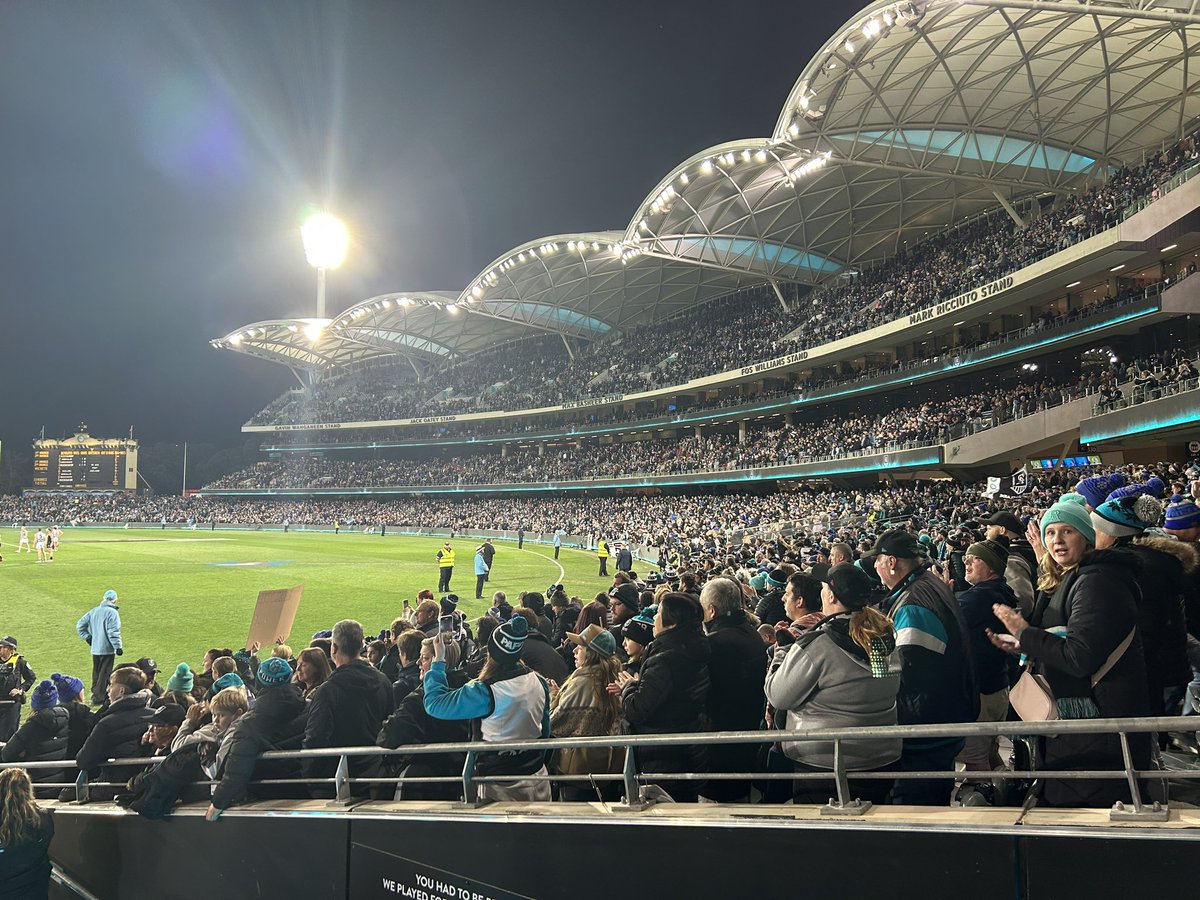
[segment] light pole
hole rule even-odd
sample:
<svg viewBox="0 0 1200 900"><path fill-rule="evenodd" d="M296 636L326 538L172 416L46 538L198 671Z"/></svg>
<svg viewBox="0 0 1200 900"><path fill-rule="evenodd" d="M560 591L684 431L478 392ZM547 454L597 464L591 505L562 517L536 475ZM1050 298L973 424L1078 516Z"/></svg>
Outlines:
<svg viewBox="0 0 1200 900"><path fill-rule="evenodd" d="M344 260L348 243L348 234L344 225L340 220L326 212L318 212L308 217L301 226L301 234L307 262L317 269L317 318L326 319L325 305L326 270L338 267Z"/></svg>

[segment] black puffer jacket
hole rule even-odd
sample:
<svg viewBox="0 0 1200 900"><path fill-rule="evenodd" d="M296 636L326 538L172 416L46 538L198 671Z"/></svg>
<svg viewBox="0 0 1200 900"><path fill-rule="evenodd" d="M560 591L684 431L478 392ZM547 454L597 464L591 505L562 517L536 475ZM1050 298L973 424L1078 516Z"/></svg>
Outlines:
<svg viewBox="0 0 1200 900"><path fill-rule="evenodd" d="M1045 676L1061 709L1067 704L1078 707L1091 698L1099 718L1141 717L1147 715L1148 699L1142 643L1138 634L1104 678L1092 689L1089 681L1138 623L1138 557L1125 549L1109 549L1086 553L1078 567L1068 573L1052 596L1040 592L1028 627L1019 636L1021 651L1028 656L1035 671ZM1124 765L1117 735L1082 734L1060 736L1044 740L1043 768L1050 770L1119 769ZM1052 806L1106 807L1118 800L1129 801L1127 785L1121 780L1048 780L1043 799ZM1129 741L1136 769L1150 769L1150 743L1148 734L1130 734Z"/></svg>
<svg viewBox="0 0 1200 900"><path fill-rule="evenodd" d="M294 682L261 687L254 709L244 714L238 722L238 727L228 736L221 782L213 790L212 804L219 809L224 809L244 799L249 783L254 775L259 753L272 749L282 749L281 744L295 735L295 723L305 712L305 702L300 689Z"/></svg>
<svg viewBox="0 0 1200 900"><path fill-rule="evenodd" d="M61 760L66 759L70 728L70 719L68 711L60 705L39 710L31 714L0 751L0 762L27 762ZM57 782L64 778L64 769L37 769L30 772L32 779L38 782Z"/></svg>
<svg viewBox="0 0 1200 900"><path fill-rule="evenodd" d="M783 600L785 589L781 588L774 588L761 598L755 607L755 615L762 623L773 625L787 619L786 609Z"/></svg>
<svg viewBox="0 0 1200 900"><path fill-rule="evenodd" d="M764 685L768 660L763 642L752 622L745 612L738 611L719 617L706 624L711 653L708 666L710 681L707 706L709 725L713 730L724 731L755 730L762 724L765 706ZM712 747L709 751L710 770L716 772L749 772L754 770L759 746L749 743ZM719 801L732 800L748 794L749 783L715 779L706 785L703 792L707 798Z"/></svg>
<svg viewBox="0 0 1200 900"><path fill-rule="evenodd" d="M1141 590L1138 620L1138 627L1144 648L1151 715L1166 715L1163 692L1165 688L1186 686L1192 679L1191 670L1187 657L1187 622L1185 616L1185 599L1192 588L1192 579L1200 563L1200 555L1193 544L1157 537L1138 537L1125 546L1137 556L1142 567L1137 580ZM1118 546L1126 545L1119 540Z"/></svg>
<svg viewBox="0 0 1200 900"><path fill-rule="evenodd" d="M623 716L632 734L700 732L709 729L706 712L710 685L708 664L711 653L709 642L700 625L680 626L663 633L652 642L646 652L638 680L628 683L622 692ZM635 751L639 770L648 773L662 773L707 770L707 755L703 746L694 745L689 747L643 748ZM666 789L674 796L678 793L686 797L687 792L669 784Z"/></svg>
<svg viewBox="0 0 1200 900"><path fill-rule="evenodd" d="M141 767L101 766L105 760L112 758L129 758L147 755L141 741L153 712L148 705L152 695L147 689L118 698L97 721L91 733L75 757L77 765L94 776L98 768L101 781L125 783L138 772ZM112 795L112 791L104 790L103 794Z"/></svg>

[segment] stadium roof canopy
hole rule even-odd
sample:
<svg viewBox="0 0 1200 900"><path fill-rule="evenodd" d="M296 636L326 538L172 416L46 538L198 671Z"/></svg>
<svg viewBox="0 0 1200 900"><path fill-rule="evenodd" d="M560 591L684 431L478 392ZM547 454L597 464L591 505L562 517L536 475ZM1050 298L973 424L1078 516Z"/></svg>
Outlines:
<svg viewBox="0 0 1200 900"><path fill-rule="evenodd" d="M391 294L365 301L331 321L314 344L312 321L256 323L212 343L314 371L391 354L428 361L453 360L525 334L549 332L584 340L603 338L637 324L649 324L748 285L787 282L816 284L892 255L931 232L982 212L1002 208L1017 217L1027 197L1079 191L1197 127L1200 18L1189 0L1089 3L1072 0L905 0L871 4L841 27L803 67L770 137L739 140L704 150L669 172L636 209L625 231L559 236L522 244L491 263L461 292Z"/></svg>

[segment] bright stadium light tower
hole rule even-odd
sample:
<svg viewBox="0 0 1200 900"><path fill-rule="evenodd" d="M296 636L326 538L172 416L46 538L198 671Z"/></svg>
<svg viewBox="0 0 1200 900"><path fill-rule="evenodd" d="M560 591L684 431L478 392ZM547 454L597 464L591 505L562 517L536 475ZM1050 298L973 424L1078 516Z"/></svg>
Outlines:
<svg viewBox="0 0 1200 900"><path fill-rule="evenodd" d="M326 270L336 268L341 265L345 258L348 242L348 234L344 224L334 216L326 212L318 212L308 217L301 226L301 234L307 262L317 269L317 318L326 319L325 305L326 281Z"/></svg>

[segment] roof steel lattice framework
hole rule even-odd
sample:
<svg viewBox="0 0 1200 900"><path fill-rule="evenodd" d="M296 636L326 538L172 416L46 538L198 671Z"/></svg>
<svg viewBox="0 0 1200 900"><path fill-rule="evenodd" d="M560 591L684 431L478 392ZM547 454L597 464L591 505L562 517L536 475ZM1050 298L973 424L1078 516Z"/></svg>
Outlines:
<svg viewBox="0 0 1200 900"><path fill-rule="evenodd" d="M1012 200L1082 189L1195 129L1200 111L1200 15L1193 0L1158 0L1094 3L1071 0L905 0L868 5L833 35L801 70L770 137L735 141L702 151L668 173L637 208L625 231L556 236L520 245L491 263L461 292L396 293L368 299L327 322L303 319L255 323L211 343L314 372L396 354L425 365L442 364L539 330L590 341L663 319L748 285L785 281L816 284L856 267L886 258L932 231Z"/></svg>

